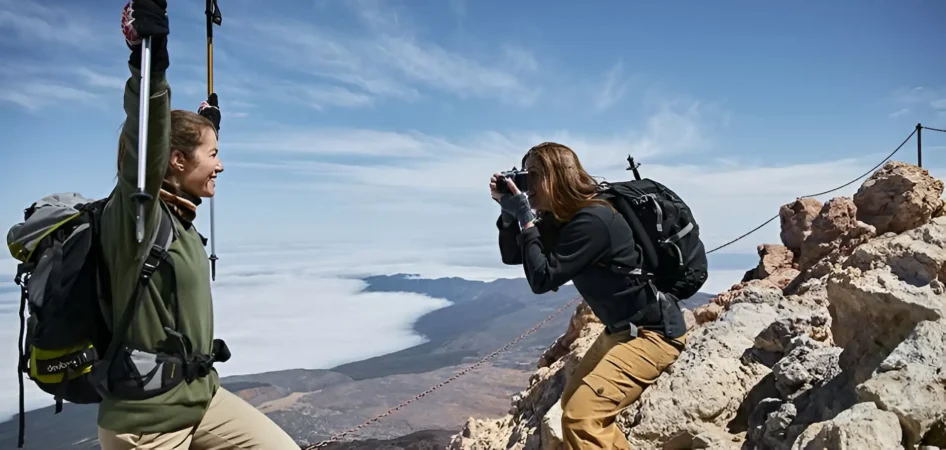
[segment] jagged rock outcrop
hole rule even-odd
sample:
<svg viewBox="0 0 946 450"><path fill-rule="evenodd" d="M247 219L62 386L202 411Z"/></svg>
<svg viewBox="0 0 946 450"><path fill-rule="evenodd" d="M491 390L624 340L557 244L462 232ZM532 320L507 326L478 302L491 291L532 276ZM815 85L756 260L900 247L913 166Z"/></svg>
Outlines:
<svg viewBox="0 0 946 450"><path fill-rule="evenodd" d="M802 244L811 232L811 226L814 219L822 209L822 203L813 198L803 198L782 206L779 211L779 215L781 227L780 238L783 244L797 255L801 248Z"/></svg>
<svg viewBox="0 0 946 450"><path fill-rule="evenodd" d="M799 275L799 271L794 263L794 254L789 248L783 245L763 244L757 248L760 259L759 265L755 268L747 271L742 281L744 282L754 280L768 280L780 288L784 289L793 280Z"/></svg>
<svg viewBox="0 0 946 450"><path fill-rule="evenodd" d="M916 166L897 161L890 161L866 180L854 196L853 200L857 208L857 219L875 227L877 234L883 234L888 232L899 233L918 227L942 213L944 205L942 197L945 185L942 181L932 177L927 170Z"/></svg>
<svg viewBox="0 0 946 450"><path fill-rule="evenodd" d="M577 307L570 321L565 333L556 340L540 357L537 366L539 368L546 367L558 360L571 351L572 345L589 323L601 323L585 301L581 301Z"/></svg>
<svg viewBox="0 0 946 450"><path fill-rule="evenodd" d="M893 449L900 448L900 427L895 414L878 409L874 403L867 402L858 404L840 414L833 419L811 425L793 445L790 450L853 449Z"/></svg>
<svg viewBox="0 0 946 450"><path fill-rule="evenodd" d="M478 450L499 448L524 449L555 448L542 446L543 439L546 443L557 434L560 443L561 438L560 425L553 418L560 417L561 411L558 404L567 378L575 369L578 363L604 327L594 316L585 302L581 302L577 308L568 329L541 358L542 364L530 378L528 389L513 396L509 416L500 420L469 420L459 434L455 436L449 448Z"/></svg>
<svg viewBox="0 0 946 450"><path fill-rule="evenodd" d="M825 202L819 214L812 223L811 234L803 242L798 262L799 270L805 274L802 279L819 278L828 273L857 247L875 236L876 232L873 227L856 219L856 207L853 201L847 197L837 197Z"/></svg>
<svg viewBox="0 0 946 450"><path fill-rule="evenodd" d="M822 204L802 199L781 208L783 245L759 246L760 265L746 273L745 280L694 311L695 326L690 332L686 351L617 421L635 449L687 448L800 450L819 449L946 449L946 217L941 217L943 184L921 169L901 163L889 163L865 182L854 199L839 196ZM470 420L449 449L562 449L559 398L566 379L603 326L580 306L567 331L545 354L529 387L514 398L509 416L494 420Z"/></svg>

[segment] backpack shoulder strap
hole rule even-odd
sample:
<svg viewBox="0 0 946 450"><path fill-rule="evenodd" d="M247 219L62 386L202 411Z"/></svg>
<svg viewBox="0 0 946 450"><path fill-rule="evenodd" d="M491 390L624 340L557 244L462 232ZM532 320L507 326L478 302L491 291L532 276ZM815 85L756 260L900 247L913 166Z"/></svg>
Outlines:
<svg viewBox="0 0 946 450"><path fill-rule="evenodd" d="M173 220L169 212L162 202L160 209L162 211L160 223L149 252L143 264L129 303L123 312L117 325L113 328L112 339L103 358L105 364L100 374L101 377L99 383L103 382L107 372L107 368L111 363L118 349L123 343L126 332L141 302L143 293L152 275L163 262L170 263L168 256L168 248L174 240L174 227Z"/></svg>
<svg viewBox="0 0 946 450"><path fill-rule="evenodd" d="M653 245L653 240L643 225L630 205L628 204L627 197L637 196L642 194L632 187L626 184L618 183L620 184L607 184L606 189L613 197L616 209L625 219L633 232L635 239L635 243L639 245L643 253L644 257L652 271L656 271L659 265L656 251Z"/></svg>

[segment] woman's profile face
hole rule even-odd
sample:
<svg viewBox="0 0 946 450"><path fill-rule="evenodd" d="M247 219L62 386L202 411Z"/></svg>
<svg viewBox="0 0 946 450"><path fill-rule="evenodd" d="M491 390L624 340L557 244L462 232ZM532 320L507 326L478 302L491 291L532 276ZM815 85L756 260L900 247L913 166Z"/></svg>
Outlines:
<svg viewBox="0 0 946 450"><path fill-rule="evenodd" d="M537 210L545 210L547 203L547 194L544 189L545 186L544 173L541 166L535 158L531 156L527 158L525 168L528 172L528 190L527 195L531 206Z"/></svg>

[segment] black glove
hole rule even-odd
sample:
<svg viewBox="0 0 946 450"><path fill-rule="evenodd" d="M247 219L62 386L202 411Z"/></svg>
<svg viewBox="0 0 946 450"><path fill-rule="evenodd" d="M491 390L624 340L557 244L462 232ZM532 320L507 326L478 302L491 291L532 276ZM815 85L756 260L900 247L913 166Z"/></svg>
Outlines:
<svg viewBox="0 0 946 450"><path fill-rule="evenodd" d="M123 8L122 21L122 30L125 37L126 43L131 50L131 54L129 58L129 64L140 69L142 46L142 38L151 37L151 66L152 72L166 71L169 66L169 59L167 49L167 37L169 33L169 22L167 14L167 0L132 0Z"/></svg>
<svg viewBox="0 0 946 450"><path fill-rule="evenodd" d="M213 124L215 129L219 134L221 115L219 108L217 94L212 92L207 101L202 102L198 110L198 114L209 119Z"/></svg>

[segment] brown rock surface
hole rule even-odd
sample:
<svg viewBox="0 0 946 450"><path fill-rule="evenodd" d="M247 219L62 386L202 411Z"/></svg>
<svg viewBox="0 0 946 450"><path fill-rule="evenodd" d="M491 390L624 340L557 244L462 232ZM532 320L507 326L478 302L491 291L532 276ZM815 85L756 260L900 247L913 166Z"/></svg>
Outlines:
<svg viewBox="0 0 946 450"><path fill-rule="evenodd" d="M851 199L846 197L837 197L825 203L816 219L812 223L811 233L802 245L801 251L798 262L799 268L802 272L809 270L817 264L825 262L829 255L835 260L848 254L855 247L876 235L875 230L870 226L856 219L856 207Z"/></svg>
<svg viewBox="0 0 946 450"><path fill-rule="evenodd" d="M579 336L588 323L600 323L600 320L595 316L586 302L582 300L577 307L570 321L566 332L556 340L553 344L539 359L537 367L546 367L556 361L569 352L573 343Z"/></svg>
<svg viewBox="0 0 946 450"><path fill-rule="evenodd" d="M711 302L711 303L697 307L694 311L695 320L698 325L716 320L723 311L724 307L716 303Z"/></svg>
<svg viewBox="0 0 946 450"><path fill-rule="evenodd" d="M779 213L781 228L780 238L783 244L792 251L797 253L801 248L802 244L810 233L812 222L822 208L822 204L817 199L811 198L802 198L791 203L784 205L779 209Z"/></svg>
<svg viewBox="0 0 946 450"><path fill-rule="evenodd" d="M757 267L746 272L742 282L754 280L766 280L780 288L784 288L801 273L795 268L793 252L787 247L782 245L767 244L763 244L758 246L757 250L760 257L760 261Z"/></svg>
<svg viewBox="0 0 946 450"><path fill-rule="evenodd" d="M945 185L942 181L931 176L927 170L916 166L896 161L889 161L868 179L864 183L852 198L857 208L857 219L875 227L877 235L889 232L900 233L927 223L933 218L941 214L944 204L942 197Z"/></svg>

